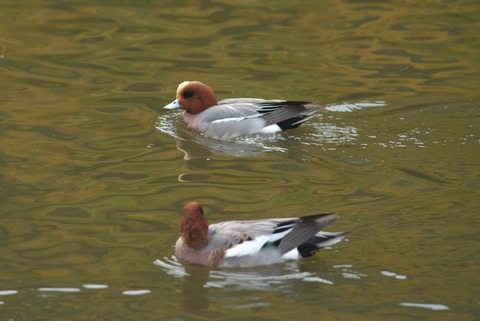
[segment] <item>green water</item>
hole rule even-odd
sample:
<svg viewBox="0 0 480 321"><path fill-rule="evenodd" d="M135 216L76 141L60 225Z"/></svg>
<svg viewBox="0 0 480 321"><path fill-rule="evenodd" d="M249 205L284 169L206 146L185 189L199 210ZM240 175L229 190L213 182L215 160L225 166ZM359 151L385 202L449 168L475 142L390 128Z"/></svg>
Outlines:
<svg viewBox="0 0 480 321"><path fill-rule="evenodd" d="M480 222L480 92L480 4L476 1L199 1L6 1L0 3L0 315L2 320L477 320L480 314ZM178 262L172 257L182 205L193 199L203 203L209 221L293 216L336 211L341 218L328 229L334 231L352 231L347 240L305 261L256 268L212 271ZM329 108L300 128L280 134L218 142L189 132L178 120L178 113L160 109L175 98L175 89L182 80L200 80L210 85L221 99L232 97L256 97L314 101Z"/></svg>

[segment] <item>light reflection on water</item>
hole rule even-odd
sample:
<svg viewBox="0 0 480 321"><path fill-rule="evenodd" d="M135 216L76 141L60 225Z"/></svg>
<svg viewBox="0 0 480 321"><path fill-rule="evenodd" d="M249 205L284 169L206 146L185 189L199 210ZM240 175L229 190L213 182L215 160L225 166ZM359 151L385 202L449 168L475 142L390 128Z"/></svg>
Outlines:
<svg viewBox="0 0 480 321"><path fill-rule="evenodd" d="M284 264L278 264L267 268L245 269L235 269L213 270L209 271L208 280L205 281L204 286L207 287L220 288L232 286L238 289L259 290L267 291L276 290L292 291L288 285L290 280L297 280L307 282L316 282L331 285L335 284L331 281L321 277L312 272L300 271L297 262L289 262ZM172 259L164 258L163 260L157 259L154 262L155 265L162 267L167 274L180 278L191 277L192 273L190 272L173 257Z"/></svg>
<svg viewBox="0 0 480 321"><path fill-rule="evenodd" d="M450 308L446 306L441 304L421 303L402 302L401 301L400 306L409 307L422 308L431 310L435 311L450 310Z"/></svg>
<svg viewBox="0 0 480 321"><path fill-rule="evenodd" d="M315 289L315 291L322 291L327 287L335 286L335 282L329 279L337 272L333 271L338 268L342 271L348 270L353 275L360 279L366 276L353 270L353 265L345 265L326 269L321 276L318 271L310 270L300 266L298 262L294 261L264 267L210 270L204 267L194 266L188 264L183 265L173 256L169 258L157 259L152 263L160 268L167 274L182 281L181 296L182 306L188 311L196 311L206 309L222 289L234 293L242 293L246 291L251 295L229 301L227 297L224 304L227 309L248 309L253 307L270 306L272 302L255 292L271 293L269 292L282 293L288 295L304 284L309 288Z"/></svg>
<svg viewBox="0 0 480 321"><path fill-rule="evenodd" d="M276 292L293 293L299 286L298 282L309 284L317 284L316 290L326 290L323 286L329 287L342 286L341 278L348 280L354 280L358 282L370 276L355 270L353 264L338 264L325 269L322 276L318 271L314 271L303 268L295 261L259 268L211 270L203 267L188 265L183 265L173 256L169 258L157 259L152 263L162 269L164 273L181 281L180 296L181 304L186 311L200 311L207 309L215 295L210 295L209 290L227 289L237 292L245 291ZM33 290L38 292L38 298L45 300L45 305L50 300L58 300L64 295L77 295L84 291L86 295L98 297L109 296L116 294L131 298L149 296L154 302L159 295L157 287L122 290L105 284L86 283L78 287L41 287ZM270 306L271 302L254 295L235 302L225 302L224 307L228 309L249 309L253 307ZM436 303L417 303L403 301L395 303L403 307L428 309L438 311L450 309L445 305ZM6 297L19 295L23 297L31 290L25 289L20 290L0 290L0 296ZM402 276L393 272L381 271L381 274L389 277ZM398 280L404 280L403 276L394 278ZM3 300L0 304L6 304Z"/></svg>

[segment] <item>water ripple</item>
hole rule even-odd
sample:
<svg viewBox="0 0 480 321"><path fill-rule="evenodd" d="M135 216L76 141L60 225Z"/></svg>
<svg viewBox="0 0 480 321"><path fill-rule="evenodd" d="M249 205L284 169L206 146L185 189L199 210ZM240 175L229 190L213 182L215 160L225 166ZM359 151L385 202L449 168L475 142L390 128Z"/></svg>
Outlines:
<svg viewBox="0 0 480 321"><path fill-rule="evenodd" d="M16 290L0 290L0 296L13 295L18 293L18 291Z"/></svg>
<svg viewBox="0 0 480 321"><path fill-rule="evenodd" d="M44 288L38 288L38 291L41 292L55 292L70 293L74 293L82 291L78 288L66 288L62 287L54 288L46 287Z"/></svg>
<svg viewBox="0 0 480 321"><path fill-rule="evenodd" d="M137 290L126 290L122 292L123 295L130 296L137 296L142 295L149 294L152 292L149 290L143 289L139 289Z"/></svg>
<svg viewBox="0 0 480 321"><path fill-rule="evenodd" d="M437 311L451 310L450 309L448 306L442 304L422 303L400 302L402 303L399 303L400 306L409 307L421 308Z"/></svg>
<svg viewBox="0 0 480 321"><path fill-rule="evenodd" d="M258 267L254 269L211 270L201 267L183 266L177 261L175 257L170 258L157 259L152 263L162 268L168 274L180 278L186 278L186 281L198 277L202 276L203 287L212 288L223 288L233 286L238 289L242 289L268 291L275 289L285 291L290 291L292 286L290 281L295 280L325 284L326 285L334 285L333 281L323 278L310 271L301 271L297 262L288 262L284 264L280 264L267 267ZM208 276L203 275L206 270Z"/></svg>

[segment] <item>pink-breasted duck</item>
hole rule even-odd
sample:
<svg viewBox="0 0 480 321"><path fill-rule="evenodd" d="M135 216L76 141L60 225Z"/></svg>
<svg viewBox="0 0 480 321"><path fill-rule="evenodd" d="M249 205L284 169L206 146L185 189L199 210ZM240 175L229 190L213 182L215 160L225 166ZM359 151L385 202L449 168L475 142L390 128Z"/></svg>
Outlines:
<svg viewBox="0 0 480 321"><path fill-rule="evenodd" d="M218 101L213 90L205 84L197 81L184 81L178 87L175 100L163 108L166 109L183 109L182 120L193 130L202 133L209 137L221 140L226 140L241 136L258 133L271 133L297 127L314 116L316 112L324 107L304 101L270 100L255 98L231 98Z"/></svg>

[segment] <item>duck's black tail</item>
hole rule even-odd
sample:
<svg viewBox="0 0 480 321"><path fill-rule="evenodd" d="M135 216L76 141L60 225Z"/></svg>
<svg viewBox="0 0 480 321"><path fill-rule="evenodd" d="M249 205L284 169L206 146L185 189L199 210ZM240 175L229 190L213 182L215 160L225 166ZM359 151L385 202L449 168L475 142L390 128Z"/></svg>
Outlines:
<svg viewBox="0 0 480 321"><path fill-rule="evenodd" d="M299 252L302 257L308 257L313 255L322 248L326 247L331 246L341 241L349 232L324 232L322 231L310 239L306 242L297 247Z"/></svg>

